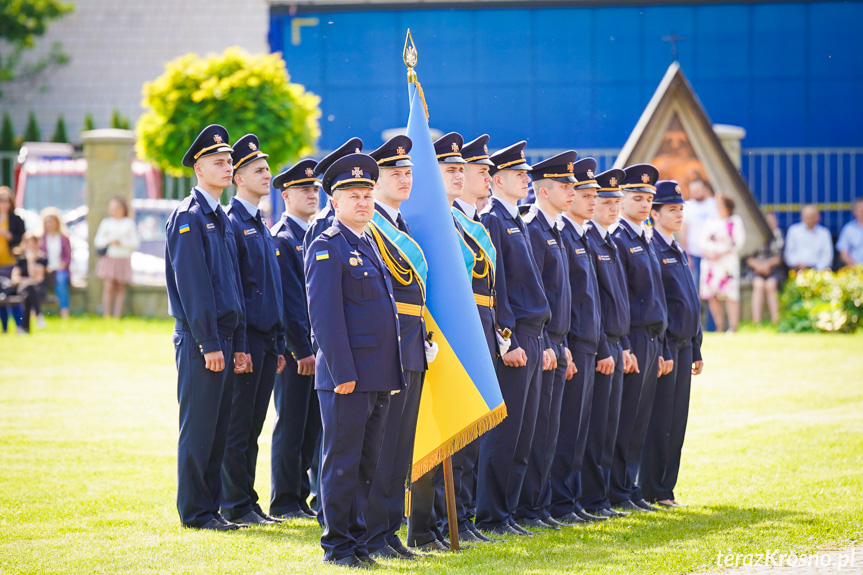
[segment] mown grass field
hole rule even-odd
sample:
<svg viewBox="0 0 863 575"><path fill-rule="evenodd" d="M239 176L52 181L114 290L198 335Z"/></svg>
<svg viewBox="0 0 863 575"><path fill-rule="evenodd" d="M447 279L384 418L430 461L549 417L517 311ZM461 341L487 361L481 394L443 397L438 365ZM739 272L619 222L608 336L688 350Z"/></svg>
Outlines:
<svg viewBox="0 0 863 575"><path fill-rule="evenodd" d="M177 421L176 384L170 322L127 320L120 323L78 318L64 324L49 320L48 329L29 336L0 336L0 573L338 573L344 570L322 565L317 524L301 521L225 534L192 531L180 527L174 504ZM385 561L387 571L409 573L687 573L716 569L718 554L760 552L769 549L799 553L860 540L863 526L863 336L781 335L754 329L732 337L708 335L705 342L705 373L694 380L692 409L678 494L690 507L481 546L455 555L437 555L416 563ZM257 488L260 494L269 493L269 418L263 435Z"/></svg>

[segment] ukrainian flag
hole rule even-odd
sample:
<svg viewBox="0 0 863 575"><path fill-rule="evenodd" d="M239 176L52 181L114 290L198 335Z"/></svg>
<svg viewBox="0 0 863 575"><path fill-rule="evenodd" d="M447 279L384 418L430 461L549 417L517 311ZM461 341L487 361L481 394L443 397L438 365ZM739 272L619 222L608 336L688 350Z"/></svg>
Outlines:
<svg viewBox="0 0 863 575"><path fill-rule="evenodd" d="M422 249L428 264L426 325L440 348L438 354L427 373L421 399L413 457L412 480L416 480L451 455L496 425L506 417L506 410L481 324L465 263L433 147L423 99L417 83L409 83L410 112L406 133L412 139L413 187L409 200L402 204L401 211L411 226L412 236Z"/></svg>

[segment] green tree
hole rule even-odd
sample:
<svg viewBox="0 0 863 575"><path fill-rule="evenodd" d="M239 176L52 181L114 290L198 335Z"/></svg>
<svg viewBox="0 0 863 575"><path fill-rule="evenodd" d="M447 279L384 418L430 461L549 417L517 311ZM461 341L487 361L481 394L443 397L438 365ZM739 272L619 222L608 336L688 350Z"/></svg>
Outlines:
<svg viewBox="0 0 863 575"><path fill-rule="evenodd" d="M63 115L58 116L58 117L54 132L51 139L52 142L63 143L69 143L65 122Z"/></svg>
<svg viewBox="0 0 863 575"><path fill-rule="evenodd" d="M82 131L88 131L96 129L95 122L91 113L87 112L85 115Z"/></svg>
<svg viewBox="0 0 863 575"><path fill-rule="evenodd" d="M120 114L119 110L115 107L112 112L111 123L111 128L120 129L130 129L130 124L128 118Z"/></svg>
<svg viewBox="0 0 863 575"><path fill-rule="evenodd" d="M11 119L7 111L3 113L2 127L0 127L0 152L4 152L15 151L15 134ZM13 160L10 158L3 158L0 162L0 185L12 186L13 182Z"/></svg>
<svg viewBox="0 0 863 575"><path fill-rule="evenodd" d="M305 90L302 85L291 83L281 54L251 54L233 46L221 54L202 57L191 53L167 63L164 74L143 86L145 112L136 123L138 156L151 162L167 173L176 176L192 173L180 163L185 152L203 128L210 123L219 123L226 127L234 140L247 133L255 133L260 140L262 149L270 155L269 162L274 170L313 152L320 130L318 121L320 117L319 97Z"/></svg>
<svg viewBox="0 0 863 575"><path fill-rule="evenodd" d="M49 67L66 63L69 59L63 52L59 42L54 42L47 53L33 61L25 62L22 58L26 51L36 46L36 39L45 33L49 24L73 10L75 5L57 0L0 0L0 75L0 83L12 81L24 77L35 77Z"/></svg>
<svg viewBox="0 0 863 575"><path fill-rule="evenodd" d="M24 141L29 142L37 142L41 141L41 132L34 113L31 109L28 116L28 122L25 129L24 136Z"/></svg>

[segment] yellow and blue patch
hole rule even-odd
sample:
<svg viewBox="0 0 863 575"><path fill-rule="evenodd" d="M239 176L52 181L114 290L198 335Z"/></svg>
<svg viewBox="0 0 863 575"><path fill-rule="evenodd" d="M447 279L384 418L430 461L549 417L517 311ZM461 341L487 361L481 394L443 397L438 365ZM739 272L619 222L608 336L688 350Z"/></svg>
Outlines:
<svg viewBox="0 0 863 575"><path fill-rule="evenodd" d="M275 251L276 256L280 256L280 249L277 248Z"/></svg>
<svg viewBox="0 0 863 575"><path fill-rule="evenodd" d="M328 251L318 251L320 252L316 252L316 259L317 261L324 260L328 259L329 257Z"/></svg>
<svg viewBox="0 0 863 575"><path fill-rule="evenodd" d="M188 224L184 224L179 227L179 233L182 234L190 231L190 225Z"/></svg>

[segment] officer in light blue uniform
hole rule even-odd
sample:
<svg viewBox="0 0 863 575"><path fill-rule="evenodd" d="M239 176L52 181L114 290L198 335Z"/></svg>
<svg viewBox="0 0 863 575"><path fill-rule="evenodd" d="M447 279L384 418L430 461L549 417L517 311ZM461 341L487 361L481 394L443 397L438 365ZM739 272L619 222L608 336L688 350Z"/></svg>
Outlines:
<svg viewBox="0 0 863 575"><path fill-rule="evenodd" d="M226 211L234 234L241 278L240 287L243 294L246 313L245 346L250 367L243 373L235 374L228 438L222 469L223 495L221 505L223 515L230 521L248 524L271 524L277 522L261 509L254 486L258 449L258 439L264 424L276 375L285 365L285 329L283 321L282 290L275 246L258 206L261 198L269 195L271 176L266 154L260 150L258 138L253 134L246 134L235 143L232 155L237 192Z"/></svg>
<svg viewBox="0 0 863 575"><path fill-rule="evenodd" d="M662 280L669 312L666 338L673 367L671 371L659 378L639 469L638 483L646 500L667 507L680 506L674 495L688 415L692 375L698 375L703 367L701 351L702 335L700 320L700 302L697 289L689 265L687 253L673 237L673 233L680 231L683 221L684 202L678 182L671 180L657 181L651 216L654 225L651 243L655 246L661 266Z"/></svg>
<svg viewBox="0 0 863 575"><path fill-rule="evenodd" d="M541 376L545 356L543 344L546 326L551 314L530 244L527 227L518 212L517 202L527 196L530 166L525 162L524 153L526 142L522 141L497 152L489 158L495 165L491 167L493 199L482 215L482 222L488 230L497 250L495 283L498 326L511 332L511 347L498 364L497 374L508 414L507 419L481 437L477 485L477 526L481 529L503 535L532 535L529 531L517 525L514 517L526 471L538 411Z"/></svg>
<svg viewBox="0 0 863 575"><path fill-rule="evenodd" d="M330 165L338 159L352 153L361 153L363 145L362 139L354 137L347 141L338 148L323 158L316 164L314 176L319 179L322 178L324 173ZM304 237L304 250L307 252L309 244L322 232L330 227L334 218L334 213L330 202L328 201L327 206L316 215Z"/></svg>
<svg viewBox="0 0 863 575"><path fill-rule="evenodd" d="M548 508L551 501L549 477L557 445L564 388L568 383L570 356L566 339L570 324L572 298L569 276L567 247L561 234L559 215L570 207L574 196L573 186L576 182L573 170L578 154L574 151L567 151L541 161L532 167L531 174L536 201L523 218L527 225L532 252L551 311L551 318L546 327L544 347L555 359L553 368L542 373L538 413L528 466L514 519L523 527L560 528L561 524L552 518Z"/></svg>
<svg viewBox="0 0 863 575"><path fill-rule="evenodd" d="M285 209L281 218L271 229L281 276L283 305L287 339L286 367L282 374L277 376L274 391L276 418L274 422L271 455L271 501L269 511L271 515L284 518L316 517L306 501L311 491L308 473L319 445L321 420L317 395L314 391L314 358L305 287L303 240L309 226L308 219L317 211L320 179L314 174L317 163L314 159L303 159L273 179L273 187L280 191L285 201Z"/></svg>
<svg viewBox="0 0 863 575"><path fill-rule="evenodd" d="M596 161L592 158L583 158L575 163L573 170L576 181L574 202L561 218L564 226L561 232L566 248L572 299L569 332L567 336L567 344L577 370L572 379L566 383L562 398L561 419L558 441L550 476L551 494L550 513L559 523L574 524L607 519L591 515L583 509L579 501L582 495L581 472L591 415L598 348L602 331L600 315L600 290L596 272L595 256L585 235L586 221L593 217L599 185L595 178Z"/></svg>
<svg viewBox="0 0 863 575"><path fill-rule="evenodd" d="M399 321L389 273L373 243L364 230L375 211L371 192L379 173L376 161L366 154L351 154L334 161L324 174L323 188L330 195L334 211L334 224L312 242L306 255L305 269L312 334L318 346L315 385L319 399L323 423L321 485L322 508L325 526L321 541L326 561L350 567L375 564L361 543L367 536L362 517L380 454L391 394L405 389L399 340Z"/></svg>
<svg viewBox="0 0 863 575"><path fill-rule="evenodd" d="M620 169L611 169L596 175L598 199L593 218L585 227L585 236L595 264L600 296L600 320L603 328L599 335L597 358L611 358L611 372L607 368L595 374L594 391L590 407L590 418L581 470L582 496L580 502L584 509L593 515L610 518L626 516L629 512L612 510L608 495L610 472L619 420L623 383L623 352L629 348L630 309L626 277L618 250L607 229L618 220L620 199L624 196L619 186L626 174Z"/></svg>
<svg viewBox="0 0 863 575"><path fill-rule="evenodd" d="M630 306L630 326L629 341L636 368L625 374L620 416L611 472L609 496L612 505L626 511L657 511L655 507L645 501L636 483L644 439L652 408L659 370L664 368L665 331L667 327L667 312L659 259L655 247L648 240L641 224L648 218L658 176L658 169L648 164L639 164L627 167L621 187L625 194L621 204L622 209L620 221L612 236L618 248L626 275Z"/></svg>
<svg viewBox="0 0 863 575"><path fill-rule="evenodd" d="M176 319L173 338L177 365L180 426L178 446L178 482L177 507L184 526L221 531L238 529L238 525L227 521L220 515L221 479L220 472L226 443L232 396L232 370L244 371L246 366L245 350L242 343L245 331L243 299L234 233L218 201L224 188L230 186L233 174L228 132L220 125L210 125L201 132L184 156L182 165L194 169L199 183L170 216L166 228L166 276L170 315Z"/></svg>

